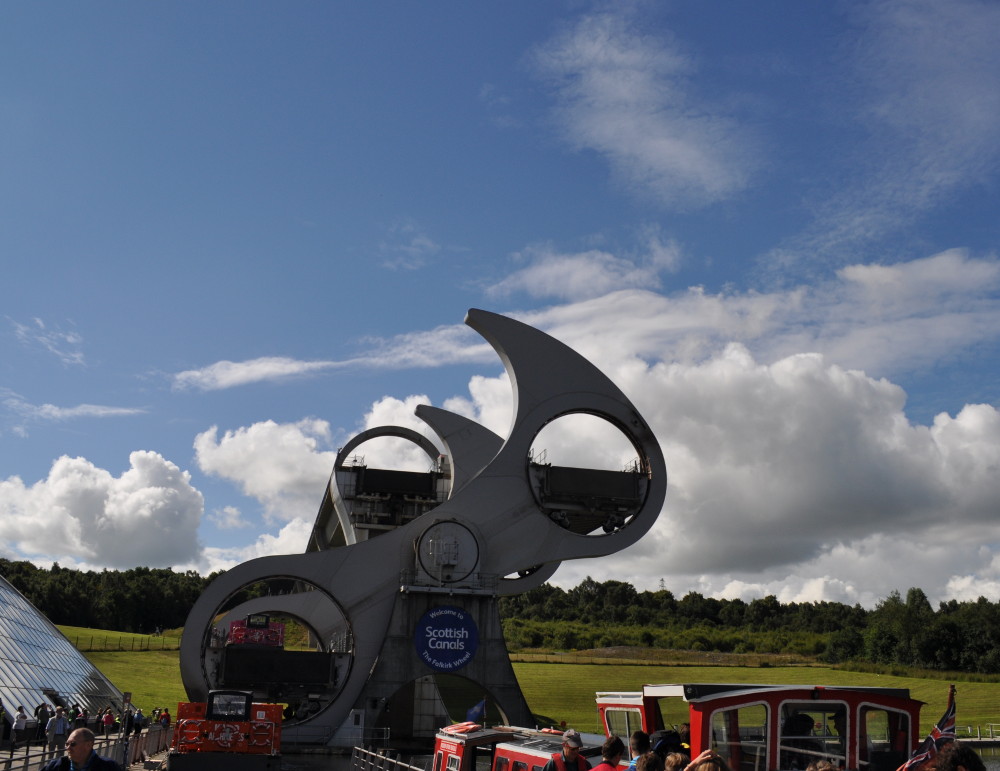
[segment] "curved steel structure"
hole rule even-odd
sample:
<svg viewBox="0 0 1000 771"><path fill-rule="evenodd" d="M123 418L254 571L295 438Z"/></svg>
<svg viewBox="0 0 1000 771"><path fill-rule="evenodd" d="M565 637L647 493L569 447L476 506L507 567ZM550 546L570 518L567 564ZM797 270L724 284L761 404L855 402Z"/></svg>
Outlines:
<svg viewBox="0 0 1000 771"><path fill-rule="evenodd" d="M450 462L450 487L423 514L362 541L333 476L307 553L255 559L227 571L211 584L189 613L181 648L182 677L190 698L201 700L226 677L226 650L216 624L252 608L300 618L318 639L318 647L329 663L329 678L297 689L276 684L258 687L261 696L289 702L294 716L283 732L292 742L314 736L324 743L352 743L348 728L375 724L395 689L445 671L481 684L505 716L524 722L531 719L510 668L496 610L496 597L537 587L552 575L562 560L604 556L634 544L651 528L664 502L667 480L665 464L653 431L625 395L604 375L575 351L541 332L513 319L473 308L465 321L491 344L505 365L514 393L513 421L506 440L461 416L428 406L417 407L417 415L435 432ZM529 456L534 438L550 421L576 412L597 416L616 426L632 445L639 460L630 472L605 472L534 464ZM358 445L375 436L398 436L415 442L432 458L438 448L416 432L389 426L360 434L338 454L337 469ZM246 587L277 578L293 580L294 591L239 603L234 600ZM436 628L435 614L469 615L474 645L469 630ZM421 649L423 634L433 649L462 647L468 655L449 663Z"/></svg>

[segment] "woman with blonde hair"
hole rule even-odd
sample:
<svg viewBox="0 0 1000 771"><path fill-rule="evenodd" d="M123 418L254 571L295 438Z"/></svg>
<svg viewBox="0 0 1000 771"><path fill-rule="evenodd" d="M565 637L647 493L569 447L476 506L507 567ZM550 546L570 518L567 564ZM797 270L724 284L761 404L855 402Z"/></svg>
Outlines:
<svg viewBox="0 0 1000 771"><path fill-rule="evenodd" d="M684 771L732 771L726 760L714 750L709 749L704 751L695 758L685 767Z"/></svg>

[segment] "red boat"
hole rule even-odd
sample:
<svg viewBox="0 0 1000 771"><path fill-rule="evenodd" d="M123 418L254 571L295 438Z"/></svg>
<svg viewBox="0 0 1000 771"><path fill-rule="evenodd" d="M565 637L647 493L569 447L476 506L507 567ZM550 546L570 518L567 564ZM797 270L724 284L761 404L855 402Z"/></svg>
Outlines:
<svg viewBox="0 0 1000 771"><path fill-rule="evenodd" d="M792 771L805 768L813 760L829 760L835 767L860 771L896 771L919 743L919 713L923 702L912 699L907 689L829 686L721 684L668 684L643 686L642 692L598 692L597 705L603 729L607 735L616 734L625 739L638 728L651 734L663 730L676 730L679 736L669 738L675 742L686 740L685 752L693 758L706 749L713 749L726 759L734 771Z"/></svg>
<svg viewBox="0 0 1000 771"><path fill-rule="evenodd" d="M504 726L488 728L471 723L461 723L438 730L431 771L474 771L485 769L492 771L540 771L552 756L562 750L562 731L529 729ZM583 745L579 753L593 766L601 761L601 747L606 737L594 734L581 734Z"/></svg>

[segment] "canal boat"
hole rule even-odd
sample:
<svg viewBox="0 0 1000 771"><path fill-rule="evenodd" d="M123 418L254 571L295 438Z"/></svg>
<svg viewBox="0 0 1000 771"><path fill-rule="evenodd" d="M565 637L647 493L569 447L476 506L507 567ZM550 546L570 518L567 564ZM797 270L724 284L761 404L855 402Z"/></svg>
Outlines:
<svg viewBox="0 0 1000 771"><path fill-rule="evenodd" d="M794 771L806 768L812 761L827 760L836 768L864 771L896 771L919 744L919 715L923 702L910 698L909 689L847 686L688 684L644 685L641 692L598 692L596 700L602 728L607 735L615 734L626 740L637 728L656 736L667 736L675 747L683 742L684 752L694 758L705 749L713 749L727 761L733 771Z"/></svg>

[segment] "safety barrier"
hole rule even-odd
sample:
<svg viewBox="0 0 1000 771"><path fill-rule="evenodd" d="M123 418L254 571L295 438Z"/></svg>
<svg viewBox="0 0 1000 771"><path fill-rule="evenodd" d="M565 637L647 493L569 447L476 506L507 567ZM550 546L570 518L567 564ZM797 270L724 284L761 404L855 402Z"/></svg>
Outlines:
<svg viewBox="0 0 1000 771"><path fill-rule="evenodd" d="M361 747L354 747L352 752L351 771L426 771L425 767L410 765L399 758L398 754L391 751L366 749Z"/></svg>
<svg viewBox="0 0 1000 771"><path fill-rule="evenodd" d="M151 726L140 734L104 736L97 736L95 740L95 750L99 755L111 758L121 764L127 750L128 756L128 766L169 749L174 727ZM26 745L10 746L0 757L0 771L36 771L48 761L65 755L65 747L59 747L49 750L44 744L30 743Z"/></svg>

